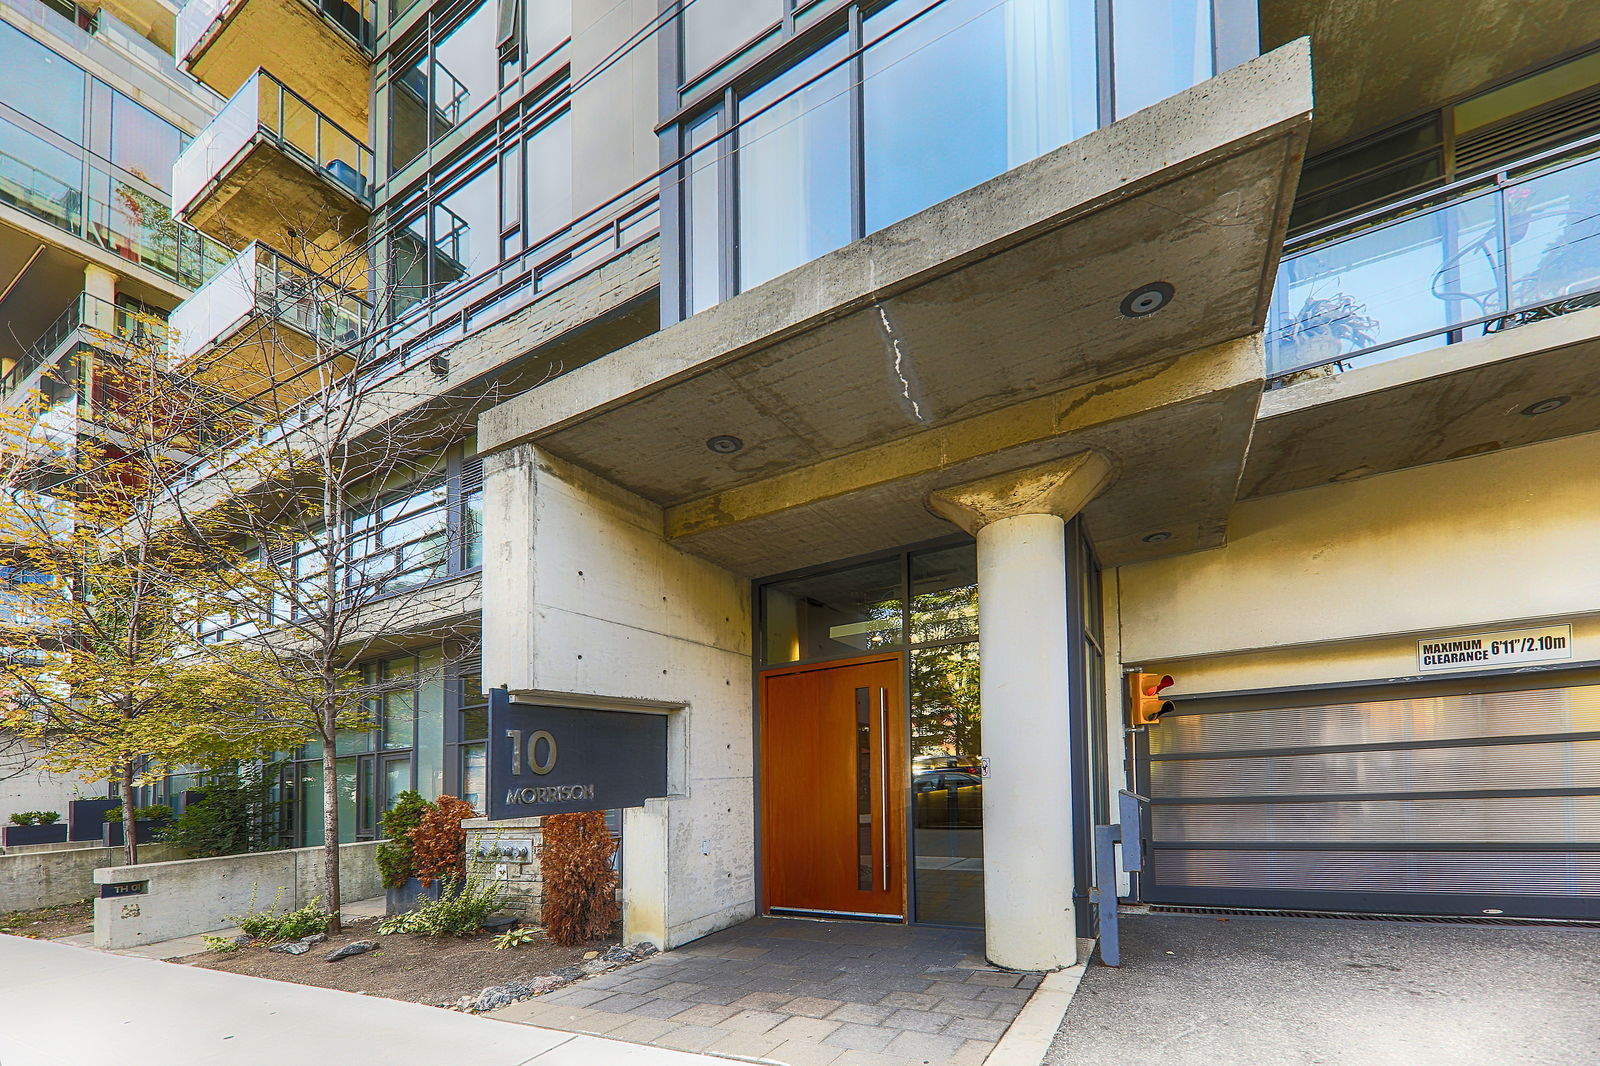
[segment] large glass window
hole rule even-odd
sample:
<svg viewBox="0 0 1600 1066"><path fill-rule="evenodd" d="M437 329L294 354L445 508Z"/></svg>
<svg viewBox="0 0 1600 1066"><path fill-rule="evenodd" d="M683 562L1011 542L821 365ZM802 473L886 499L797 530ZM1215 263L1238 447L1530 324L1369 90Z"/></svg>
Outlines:
<svg viewBox="0 0 1600 1066"><path fill-rule="evenodd" d="M1114 68L1116 117L1122 118L1208 78L1212 67L1212 25L1210 0L1116 0L1113 10Z"/></svg>
<svg viewBox="0 0 1600 1066"><path fill-rule="evenodd" d="M748 289L850 241L852 234L849 68L836 65L848 54L847 42L841 37L741 100L740 114L747 117L739 135L740 185L739 205L741 286Z"/></svg>
<svg viewBox="0 0 1600 1066"><path fill-rule="evenodd" d="M888 4L856 3L819 15L815 6L778 25L779 36L835 24L841 32L776 74L730 78L739 111L729 130L733 175L719 178L712 153L702 151L666 180L681 181L677 254L685 280L678 312L689 314L715 303L723 294L752 287L1040 156L1093 130L1112 108L1125 115L1209 77L1213 69L1212 0L903 0ZM706 9L683 19L686 81L703 65L743 48L766 47L748 26L736 42L733 17L711 22L718 7L701 0ZM681 152L693 153L717 132L713 123L724 101L697 86L684 92L707 99L707 105L670 133ZM718 232L714 199L734 197L732 232ZM742 7L740 17L761 24L753 4ZM1111 35L1100 33L1101 16L1110 13Z"/></svg>
<svg viewBox="0 0 1600 1066"><path fill-rule="evenodd" d="M391 76L388 86L389 138L389 163L391 171L402 169L413 160L426 148L428 141L428 100L427 55L425 47L406 58L395 59L393 69L399 72Z"/></svg>
<svg viewBox="0 0 1600 1066"><path fill-rule="evenodd" d="M83 163L80 157L55 146L9 121L0 117L0 199L34 216L67 230L78 232L83 209Z"/></svg>
<svg viewBox="0 0 1600 1066"><path fill-rule="evenodd" d="M110 159L113 164L162 190L169 190L174 163L183 145L183 136L177 128L120 93L113 91L111 95L111 118Z"/></svg>
<svg viewBox="0 0 1600 1066"><path fill-rule="evenodd" d="M436 140L461 124L494 96L498 88L499 70L496 45L497 6L494 0L483 0L435 42L429 97L434 123L431 139Z"/></svg>
<svg viewBox="0 0 1600 1066"><path fill-rule="evenodd" d="M900 560L890 559L765 586L762 591L764 627L763 660L768 665L842 657L903 643L903 598Z"/></svg>
<svg viewBox="0 0 1600 1066"><path fill-rule="evenodd" d="M5 76L0 79L0 101L62 136L82 144L84 137L84 112L86 77L82 69L7 23L0 21L0 54L6 65Z"/></svg>
<svg viewBox="0 0 1600 1066"><path fill-rule="evenodd" d="M866 228L869 232L894 223L1095 129L1097 122L1094 0L1013 0L993 6L948 2L929 8L928 0L901 0L867 19L865 37L869 45L864 57L865 187Z"/></svg>
<svg viewBox="0 0 1600 1066"><path fill-rule="evenodd" d="M442 288L458 280L472 277L498 264L500 255L499 199L497 194L498 176L496 167L491 165L462 184L442 199L432 210L433 286Z"/></svg>
<svg viewBox="0 0 1600 1066"><path fill-rule="evenodd" d="M784 15L785 0L694 0L683 8L684 80L693 80L757 35L778 23Z"/></svg>
<svg viewBox="0 0 1600 1066"><path fill-rule="evenodd" d="M529 246L536 246L548 236L567 227L572 222L572 156L570 111L563 111L536 129L527 137L525 167L527 194L527 233Z"/></svg>

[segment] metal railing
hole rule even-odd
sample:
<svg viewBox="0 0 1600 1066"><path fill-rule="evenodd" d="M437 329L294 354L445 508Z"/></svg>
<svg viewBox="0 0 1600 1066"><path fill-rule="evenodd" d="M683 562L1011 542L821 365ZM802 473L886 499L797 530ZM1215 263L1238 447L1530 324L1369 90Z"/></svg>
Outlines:
<svg viewBox="0 0 1600 1066"><path fill-rule="evenodd" d="M371 208L374 169L373 154L363 142L333 122L263 69L250 77L175 162L173 174L173 205L176 213L189 209L235 162L254 139L263 138L338 184L360 203Z"/></svg>
<svg viewBox="0 0 1600 1066"><path fill-rule="evenodd" d="M264 317L287 325L323 343L337 347L357 341L371 324L371 307L362 296L337 285L259 242L254 242L173 312L173 364L180 365L221 343L242 324Z"/></svg>
<svg viewBox="0 0 1600 1066"><path fill-rule="evenodd" d="M1270 378L1330 373L1484 335L1539 319L1600 305L1600 135L1531 156L1491 173L1476 175L1336 223L1292 241L1281 261L1266 330L1267 367Z"/></svg>
<svg viewBox="0 0 1600 1066"><path fill-rule="evenodd" d="M213 26L223 18L231 6L237 6L247 0L191 0L179 10L176 20L174 53L184 62L190 59L196 47L210 32ZM376 0L305 0L315 9L370 53L374 45L374 28L376 13Z"/></svg>
<svg viewBox="0 0 1600 1066"><path fill-rule="evenodd" d="M145 327L134 311L85 293L79 293L37 339L25 349L15 364L0 377L0 395L8 397L42 367L47 367L59 359L70 342L87 344L97 333L101 337L137 337ZM90 330L95 332L80 336L80 330Z"/></svg>

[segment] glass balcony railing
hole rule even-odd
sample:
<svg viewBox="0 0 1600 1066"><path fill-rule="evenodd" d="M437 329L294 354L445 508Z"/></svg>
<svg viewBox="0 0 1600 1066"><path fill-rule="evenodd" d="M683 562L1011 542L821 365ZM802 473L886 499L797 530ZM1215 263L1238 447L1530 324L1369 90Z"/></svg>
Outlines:
<svg viewBox="0 0 1600 1066"><path fill-rule="evenodd" d="M132 310L100 299L87 293L79 293L46 330L24 350L17 360L0 378L0 395L9 397L19 387L26 384L41 367L49 367L62 359L72 345L93 343L95 339L126 338L136 342L148 327Z"/></svg>
<svg viewBox="0 0 1600 1066"><path fill-rule="evenodd" d="M175 54L181 59L187 59L216 22L221 19L234 0L190 0L178 11L175 30ZM370 52L374 42L374 21L376 14L376 0L309 0L311 5ZM279 2L300 2L300 0L279 0Z"/></svg>
<svg viewBox="0 0 1600 1066"><path fill-rule="evenodd" d="M304 165L327 176L360 203L371 206L374 155L359 139L341 128L268 73L258 69L178 158L173 170L173 202L175 213L191 208L210 183L222 174L255 138L261 138L300 160Z"/></svg>
<svg viewBox="0 0 1600 1066"><path fill-rule="evenodd" d="M1266 331L1268 377L1327 374L1501 331L1530 321L1600 305L1600 136L1534 156L1495 173L1469 178L1347 220L1292 242L1281 262Z"/></svg>
<svg viewBox="0 0 1600 1066"><path fill-rule="evenodd" d="M259 317L270 318L322 343L334 347L356 341L371 322L370 307L365 299L334 284L259 243L253 243L172 313L170 323L174 335L172 357L177 368L229 338L239 327Z"/></svg>

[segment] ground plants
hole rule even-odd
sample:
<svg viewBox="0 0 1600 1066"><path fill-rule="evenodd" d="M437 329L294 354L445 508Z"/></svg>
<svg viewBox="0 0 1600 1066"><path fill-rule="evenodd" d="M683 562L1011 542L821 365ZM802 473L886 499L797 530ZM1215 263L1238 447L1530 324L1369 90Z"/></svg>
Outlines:
<svg viewBox="0 0 1600 1066"><path fill-rule="evenodd" d="M477 813L470 804L456 797L440 796L431 808L423 813L417 826L410 834L411 857L415 876L426 886L431 886L435 880L460 882L466 879L466 841L463 819L475 817Z"/></svg>
<svg viewBox="0 0 1600 1066"><path fill-rule="evenodd" d="M54 811L27 811L14 813L9 816L10 823L18 826L35 825L51 825L59 821L61 813Z"/></svg>
<svg viewBox="0 0 1600 1066"><path fill-rule="evenodd" d="M447 878L439 899L421 897L414 911L387 919L378 926L379 935L406 933L425 936L470 935L479 931L487 917L503 905L504 891L499 883L474 870L463 879Z"/></svg>
<svg viewBox="0 0 1600 1066"><path fill-rule="evenodd" d="M241 916L233 916L228 919L237 924L243 933L255 939L271 943L294 940L328 931L334 915L324 908L321 896L315 897L302 907L287 911L278 911L284 892L280 889L271 908L264 911L254 911L254 896L252 896L251 912Z"/></svg>
<svg viewBox="0 0 1600 1066"><path fill-rule="evenodd" d="M376 859L386 887L399 888L416 875L413 857L412 832L417 829L426 813L437 808L412 789L398 793L394 806L381 817L381 831L388 839L378 845Z"/></svg>
<svg viewBox="0 0 1600 1066"><path fill-rule="evenodd" d="M567 946L607 937L619 911L616 898L617 874L611 865L617 846L606 825L603 812L552 815L543 824L542 859L544 881L543 920L548 936L557 943Z"/></svg>
<svg viewBox="0 0 1600 1066"><path fill-rule="evenodd" d="M274 763L227 767L217 771L204 787L199 797L186 805L184 811L162 834L161 840L182 847L191 857L200 858L267 850L276 844L277 822L280 805L272 795L279 765Z"/></svg>
<svg viewBox="0 0 1600 1066"><path fill-rule="evenodd" d="M496 935L493 939L493 944L496 950L512 949L534 942L538 937L538 931L529 927L518 927Z"/></svg>

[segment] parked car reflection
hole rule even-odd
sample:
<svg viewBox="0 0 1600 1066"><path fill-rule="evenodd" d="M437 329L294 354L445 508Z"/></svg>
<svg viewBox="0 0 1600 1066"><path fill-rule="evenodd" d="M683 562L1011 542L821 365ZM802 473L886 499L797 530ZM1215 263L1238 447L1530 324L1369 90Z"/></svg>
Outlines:
<svg viewBox="0 0 1600 1066"><path fill-rule="evenodd" d="M951 768L916 772L913 776L913 786L916 826L923 828L980 828L982 824L982 780L975 770L966 768Z"/></svg>

